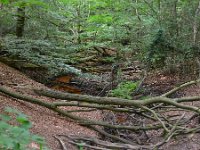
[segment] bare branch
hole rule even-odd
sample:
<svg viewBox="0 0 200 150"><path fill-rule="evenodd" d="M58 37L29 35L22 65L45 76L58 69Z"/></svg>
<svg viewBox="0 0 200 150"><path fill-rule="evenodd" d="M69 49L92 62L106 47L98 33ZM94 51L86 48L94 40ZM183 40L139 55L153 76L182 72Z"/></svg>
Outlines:
<svg viewBox="0 0 200 150"><path fill-rule="evenodd" d="M161 96L165 97L169 96L174 93L181 89L182 89L191 85L196 84L200 82L200 79L192 81L191 81L183 84L171 90L166 93L165 93L162 95Z"/></svg>
<svg viewBox="0 0 200 150"><path fill-rule="evenodd" d="M65 144L58 136L54 136L54 138L56 138L58 140L61 145L63 150L68 150Z"/></svg>

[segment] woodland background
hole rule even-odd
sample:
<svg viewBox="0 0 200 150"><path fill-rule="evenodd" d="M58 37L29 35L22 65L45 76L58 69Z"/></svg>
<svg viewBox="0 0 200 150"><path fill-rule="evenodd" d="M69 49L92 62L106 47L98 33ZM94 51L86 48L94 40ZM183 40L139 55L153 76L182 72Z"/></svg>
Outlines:
<svg viewBox="0 0 200 150"><path fill-rule="evenodd" d="M94 140L83 137L70 137L71 143L79 146L79 149L85 148L102 149L159 149L175 137L187 134L198 135L199 129L198 121L199 113L199 96L185 95L178 90L199 82L200 70L200 36L199 32L200 22L200 0L194 0L96 0L15 0L0 0L0 61L21 71L31 78L51 88L46 90L32 89L39 95L56 98L57 102L47 102L34 98L27 94L27 96L7 89L2 80L0 84L0 92L8 95L17 99L45 107L72 120L78 124L85 126L100 133L99 139ZM62 108L66 106L75 106L81 110L86 107L90 110L102 110L102 121L78 117ZM6 140L0 144L1 148L23 149L31 139L25 143L21 143L14 138L5 133ZM22 114L11 109L6 109L7 113L14 113L16 121L22 125L16 132L26 129L28 133L31 123ZM1 115L1 121L11 128L15 128L9 122L11 118L7 115ZM5 124L0 124L0 131L4 130ZM32 139L40 143L41 139L37 137ZM83 145L78 145L78 141L82 141ZM64 150L63 142L60 142ZM156 138L161 137L162 141Z"/></svg>

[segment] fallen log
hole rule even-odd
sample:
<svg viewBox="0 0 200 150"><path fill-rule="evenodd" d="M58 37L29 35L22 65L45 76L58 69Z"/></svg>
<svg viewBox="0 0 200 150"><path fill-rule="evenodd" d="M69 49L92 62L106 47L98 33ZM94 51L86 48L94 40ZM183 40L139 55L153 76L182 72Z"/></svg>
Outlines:
<svg viewBox="0 0 200 150"><path fill-rule="evenodd" d="M200 108L193 106L187 105L187 102L191 102L195 101L200 100L200 96L191 97L175 98L168 98L167 96L192 84L200 82L200 80L195 81L191 81L174 88L162 96L148 98L144 100L130 100L118 98L110 97L99 97L66 93L50 90L34 90L36 93L50 97L56 98L56 101L50 102L46 102L40 99L29 96L23 95L12 91L0 85L0 93L8 95L12 97L16 100L23 101L39 105L49 109L65 117L69 118L75 122L81 125L85 126L94 130L121 143L130 144L130 149L134 149L136 146L142 148L156 149L169 141L173 137L179 135L193 133L200 133L200 128L199 123L189 127L188 123L196 117L185 118L185 113L188 112L193 113L195 117L200 115ZM144 118L148 119L148 121L144 121L144 125L137 125L111 124L107 122L96 120L83 118L73 114L73 112L69 112L62 108L67 106L87 107L90 108L103 109L107 110L112 111L112 108L115 111L126 111L126 113L136 113L133 110L143 113L151 117L146 117L143 115ZM154 146L150 145L141 144L141 145L136 144L133 142L122 137L110 134L102 130L98 127L104 127L117 130L118 132L122 132L125 130L135 134L139 131L145 132L149 132L153 130L157 130L166 134L162 141L158 143L153 143ZM167 114L161 114L159 106L170 106L177 111L181 110L186 112L176 116L180 118L174 120L167 116ZM161 108L166 110L171 111L166 107ZM123 144L115 144L123 147ZM124 148L128 145L124 146Z"/></svg>

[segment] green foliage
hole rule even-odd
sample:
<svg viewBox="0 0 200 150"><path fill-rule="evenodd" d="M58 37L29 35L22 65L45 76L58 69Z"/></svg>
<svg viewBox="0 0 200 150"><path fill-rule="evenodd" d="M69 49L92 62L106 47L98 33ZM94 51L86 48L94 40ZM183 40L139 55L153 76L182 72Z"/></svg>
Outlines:
<svg viewBox="0 0 200 150"><path fill-rule="evenodd" d="M83 150L84 148L84 143L78 143L78 145L77 145L79 149L79 150Z"/></svg>
<svg viewBox="0 0 200 150"><path fill-rule="evenodd" d="M11 108L6 108L3 114L0 114L0 149L20 150L24 150L28 149L28 145L32 142L36 143L40 146L40 150L42 150L46 149L44 146L45 143L43 138L41 137L30 133L29 130L31 127L31 123L27 118L27 116L16 110Z"/></svg>
<svg viewBox="0 0 200 150"><path fill-rule="evenodd" d="M6 4L10 1L8 0L0 0L0 1L2 4Z"/></svg>
<svg viewBox="0 0 200 150"><path fill-rule="evenodd" d="M101 60L107 63L114 63L116 58L117 57L106 57Z"/></svg>
<svg viewBox="0 0 200 150"><path fill-rule="evenodd" d="M60 52L62 51L66 51L66 49L63 50L62 48L58 47L50 42L48 41L40 40L18 39L10 37L8 37L4 39L3 43L3 50L7 52L9 57L18 57L13 59L16 59L21 60L25 62L27 61L36 65L41 66L41 68L49 69L48 70L48 74L50 78L58 74L63 73L73 72L73 73L78 75L82 72L81 71L72 67L71 67L65 63L69 61L70 60L67 54L63 53Z"/></svg>
<svg viewBox="0 0 200 150"><path fill-rule="evenodd" d="M132 94L134 90L136 90L138 86L138 82L134 82L128 81L127 82L123 82L118 85L116 89L111 90L111 94L112 96L126 99L130 99L132 98L131 95Z"/></svg>
<svg viewBox="0 0 200 150"><path fill-rule="evenodd" d="M0 0L3 5L0 12L0 34L5 35L15 35L16 11L17 7L22 3L26 2L26 19L24 37L28 39L46 40L64 49L60 51L59 55L67 54L70 51L85 50L92 49L93 46L99 46L112 47L117 49L126 51L130 50L140 58L146 61L148 58L148 63L153 64L160 64L161 67L165 65L166 58L170 58L172 62L179 62L175 59L189 59L184 56L197 57L196 47L198 50L200 46L200 37L198 33L194 44L193 40L195 19L198 27L200 22L199 16L195 16L199 1L197 0L190 1L186 0L174 1L176 0L162 1L155 0L135 1L129 0L125 1L117 0L61 0L57 1L47 0L16 0L18 1ZM164 31L160 40L158 32L160 28ZM48 53L44 55L50 55Z"/></svg>
<svg viewBox="0 0 200 150"><path fill-rule="evenodd" d="M169 54L169 50L168 50L170 46L171 45L167 45L167 41L165 41L164 34L162 28L161 30L160 28L154 36L154 40L153 38L152 42L147 50L147 60L149 64L150 65L155 66L159 67L158 66L162 67L164 65L166 57L167 57L167 54Z"/></svg>

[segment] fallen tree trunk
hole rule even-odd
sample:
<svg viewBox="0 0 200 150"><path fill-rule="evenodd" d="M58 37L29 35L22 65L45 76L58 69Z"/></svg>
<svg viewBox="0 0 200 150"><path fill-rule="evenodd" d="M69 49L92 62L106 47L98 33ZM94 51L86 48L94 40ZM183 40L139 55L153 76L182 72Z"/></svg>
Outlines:
<svg viewBox="0 0 200 150"><path fill-rule="evenodd" d="M199 100L200 98L200 96L187 98L182 98L176 99L178 98L172 99L162 96L154 97L143 100L129 100L120 98L110 97L97 97L85 95L74 94L66 93L50 90L35 90L35 92L41 95L58 99L66 100L71 101L75 101L91 103L109 105L116 105L121 106L141 108L144 106L158 103L162 103L174 106L178 108L184 109L200 113L200 111L198 107L191 106L179 104L179 103L187 101L192 101ZM57 104L60 105L65 104L65 102Z"/></svg>
<svg viewBox="0 0 200 150"><path fill-rule="evenodd" d="M0 92L4 94L8 95L18 100L27 102L39 105L49 109L65 117L69 118L79 124L85 126L94 130L105 136L110 138L121 143L130 144L130 146L126 145L121 144L115 146L121 146L125 148L127 146L131 149L139 149L137 148L152 149L157 148L168 142L173 136L192 133L196 133L200 132L200 128L199 123L189 127L190 122L193 122L193 118L200 116L200 107L187 105L187 102L199 101L200 97L198 96L193 97L173 98L166 97L175 92L192 84L200 82L200 80L197 80L186 83L167 92L161 96L156 97L148 98L144 100L130 100L118 98L110 97L97 97L85 95L81 95L66 93L50 90L34 90L36 93L50 97L56 98L58 101L50 102L46 102L40 99L34 98L27 96L11 91L4 87L0 85ZM137 125L133 124L127 125L121 124L116 122L111 124L107 122L96 120L83 118L73 114L73 112L69 112L65 109L62 108L67 106L86 107L91 108L100 109L123 113L126 112L126 114L137 114L140 119L143 119L143 125ZM117 130L121 135L124 131L128 131L131 134L136 134L141 131L142 132L149 133L153 130L157 130L166 135L161 142L153 143L149 145L141 144L139 145L134 142L129 140L124 137L113 135L104 131L98 127L102 127ZM181 113L174 119L169 116L165 111L171 111L175 109L178 111L183 111L186 113ZM185 117L187 112L194 113L191 117ZM163 113L161 111L161 110L165 112Z"/></svg>
<svg viewBox="0 0 200 150"><path fill-rule="evenodd" d="M46 82L57 76L73 74L75 76L82 78L89 78L93 79L97 78L97 82L99 78L100 77L85 73L84 74L81 70L69 65L70 59L71 61L70 56L62 54L63 53L58 53L58 51L62 51L64 50L60 48L47 41L38 40L22 39L24 38L18 39L17 39L13 37L9 37L3 39L0 46L0 61L8 65L18 69L22 71L26 71L26 69L32 70L36 69L42 71L46 74L43 75L44 80L48 80ZM44 83L45 82L40 81L40 82ZM37 80L37 78L34 79Z"/></svg>

